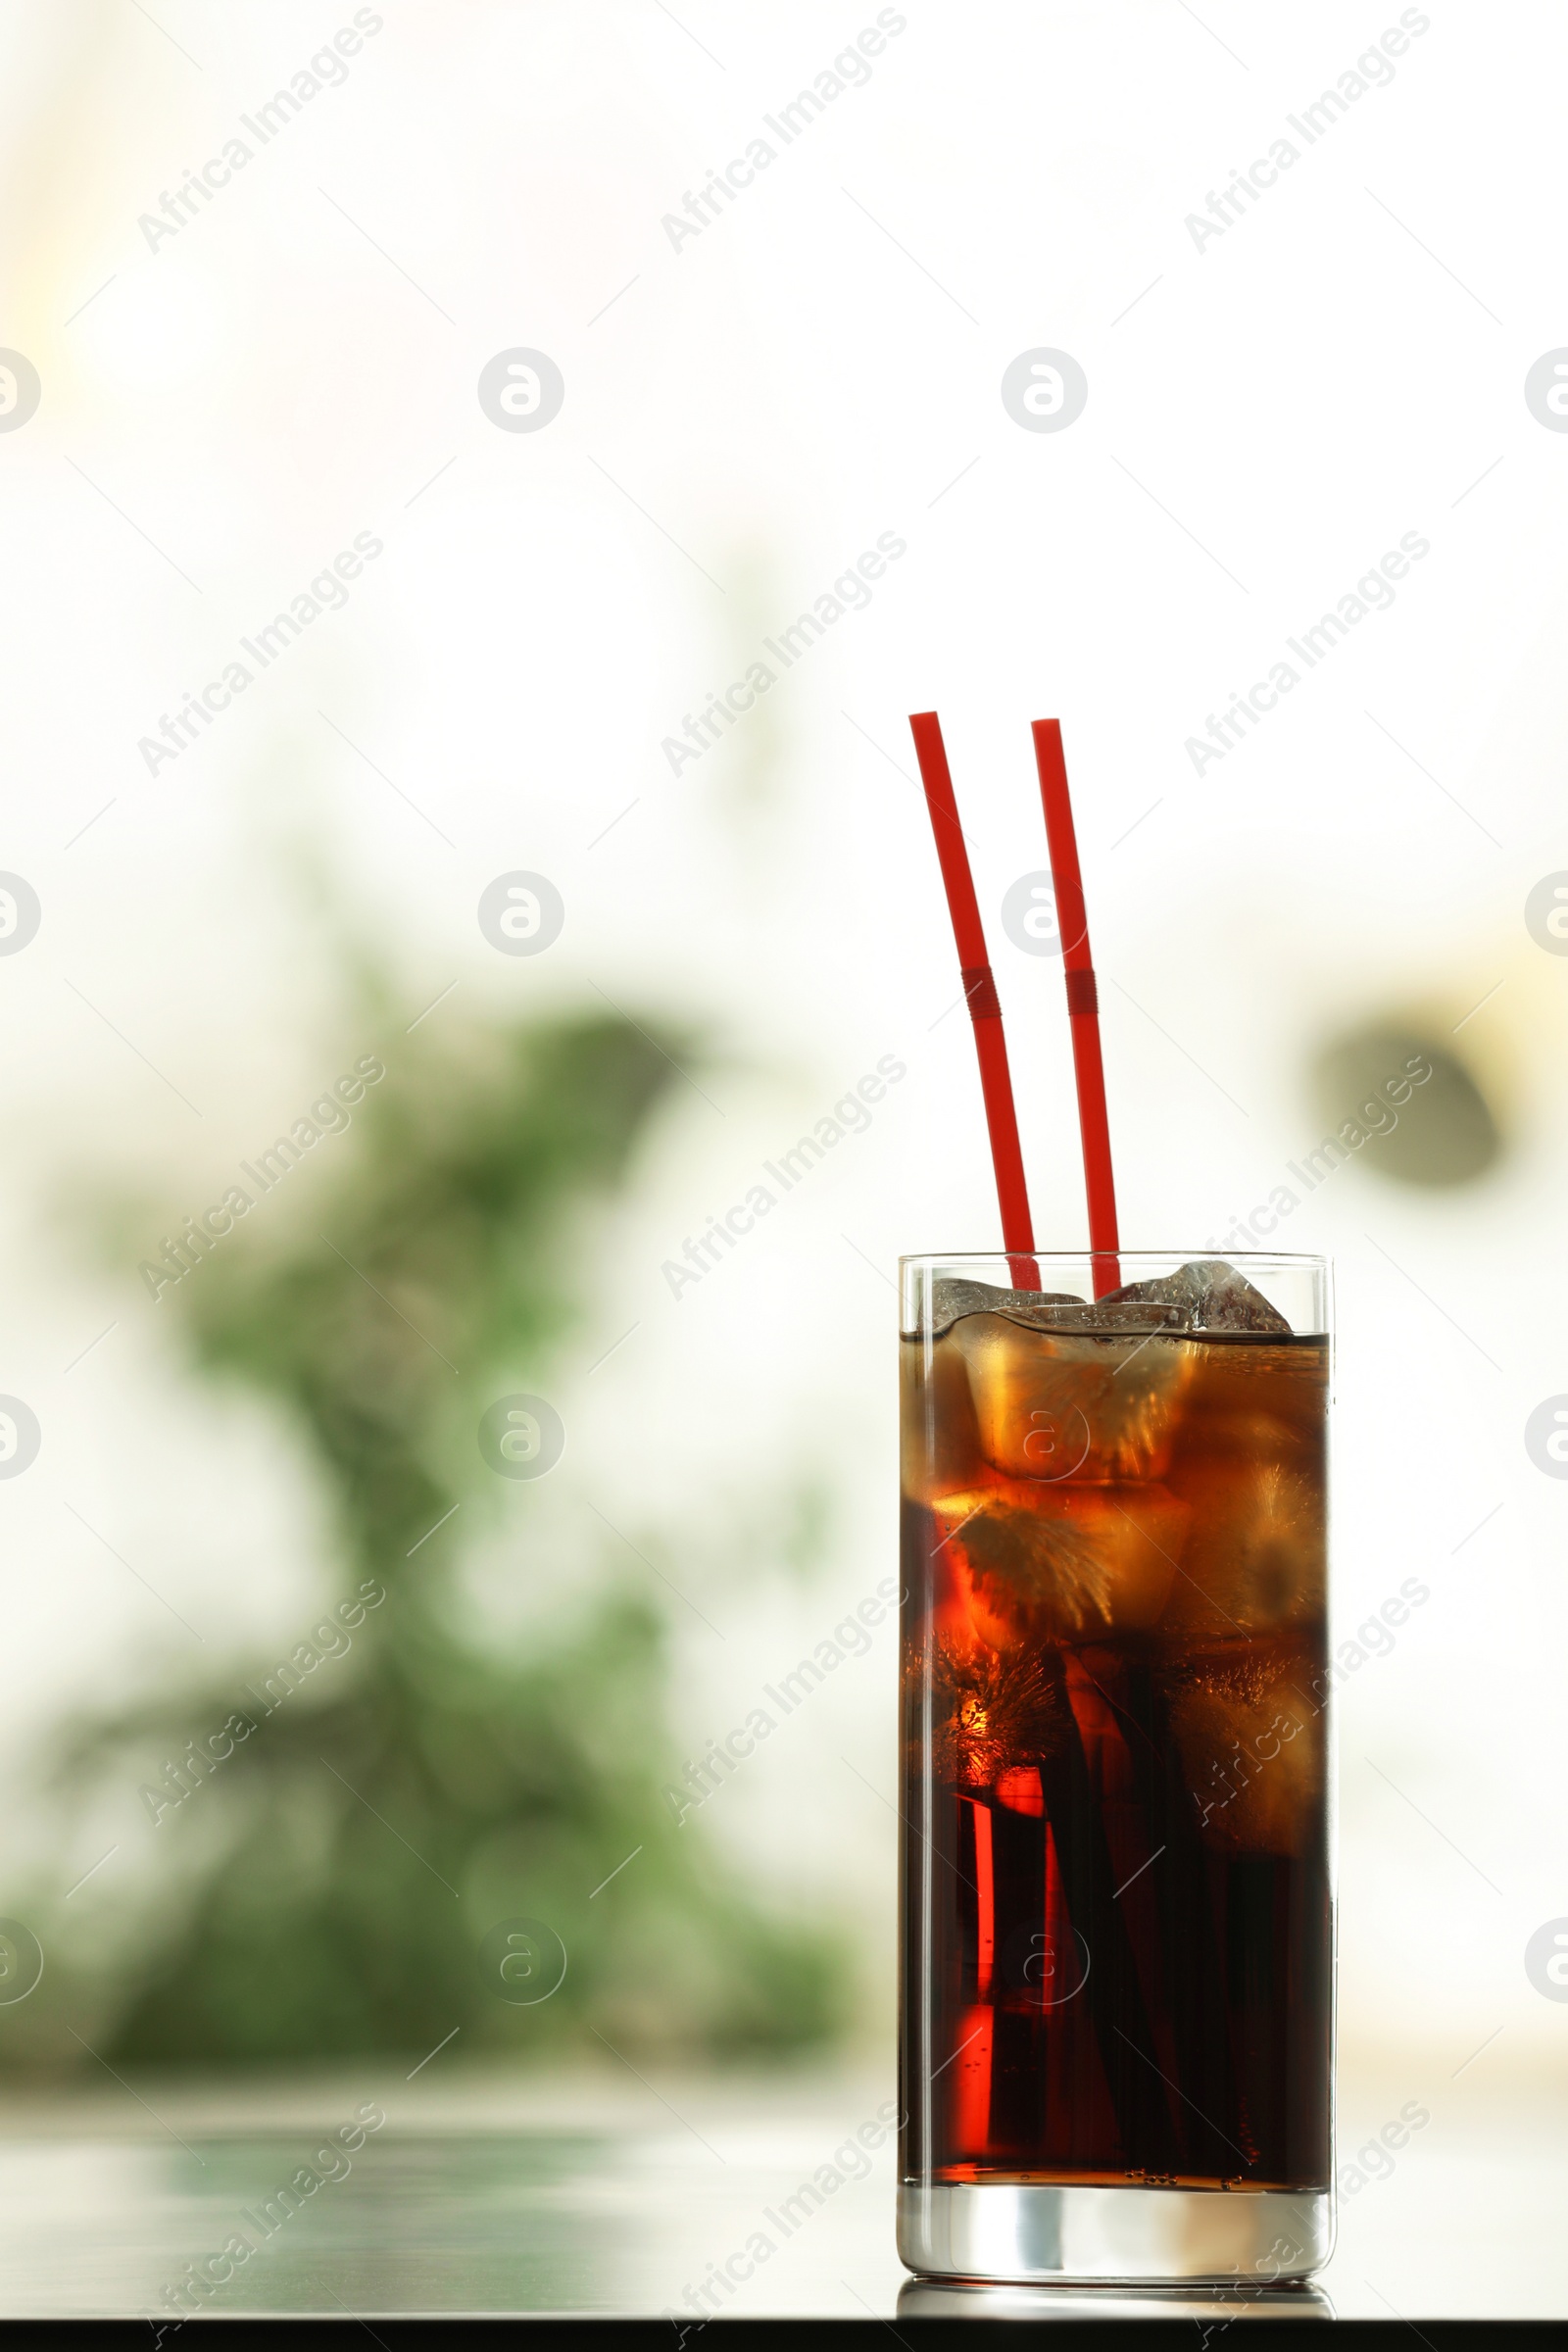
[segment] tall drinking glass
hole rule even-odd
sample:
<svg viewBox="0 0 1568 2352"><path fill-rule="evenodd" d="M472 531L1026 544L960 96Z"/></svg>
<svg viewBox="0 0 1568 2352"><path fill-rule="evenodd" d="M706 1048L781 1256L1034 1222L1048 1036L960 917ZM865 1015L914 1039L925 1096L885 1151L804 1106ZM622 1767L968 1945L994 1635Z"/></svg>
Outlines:
<svg viewBox="0 0 1568 2352"><path fill-rule="evenodd" d="M1011 2280L1291 2282L1325 2261L1332 2239L1331 2101L1334 1942L1327 1752L1326 1464L1330 1363L1330 1271L1319 1258L1249 1256L1223 1262L1121 1251L1119 1289L1099 1302L1089 1257L925 1256L903 1261L903 1854L900 2254L919 2274Z"/></svg>

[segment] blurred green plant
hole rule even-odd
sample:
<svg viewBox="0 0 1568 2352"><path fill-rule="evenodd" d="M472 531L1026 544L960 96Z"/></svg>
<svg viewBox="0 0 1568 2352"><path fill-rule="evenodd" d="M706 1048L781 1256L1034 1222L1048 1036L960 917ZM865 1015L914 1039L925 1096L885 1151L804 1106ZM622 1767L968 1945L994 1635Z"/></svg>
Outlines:
<svg viewBox="0 0 1568 2352"><path fill-rule="evenodd" d="M618 2050L778 2051L825 2036L839 2020L847 1968L832 1935L775 1917L662 1795L680 1769L664 1721L665 1646L662 1615L641 1592L583 1574L586 1557L517 1536L519 1573L562 1595L547 1640L480 1637L459 1589L458 1504L518 1505L518 1488L501 1493L475 1443L479 1415L498 1394L546 1383L551 1355L577 1312L575 1270L676 1070L663 1045L620 1016L453 1033L404 1049L330 1156L164 1296L200 1366L284 1407L325 1476L350 1586L368 1579L386 1590L343 1656L268 1713L246 1701L277 1662L268 1657L67 1731L58 1785L83 1806L242 1709L256 1728L180 1807L184 1853L139 1917L93 1957L69 1941L64 1977L96 2026L94 2048L116 2062L213 2063L431 2049L447 2036L532 2053L606 2040ZM547 1921L569 1955L561 1989L538 2006L511 2007L481 1980L477 1951L486 1931L515 1915ZM382 991L369 1034L403 1033Z"/></svg>

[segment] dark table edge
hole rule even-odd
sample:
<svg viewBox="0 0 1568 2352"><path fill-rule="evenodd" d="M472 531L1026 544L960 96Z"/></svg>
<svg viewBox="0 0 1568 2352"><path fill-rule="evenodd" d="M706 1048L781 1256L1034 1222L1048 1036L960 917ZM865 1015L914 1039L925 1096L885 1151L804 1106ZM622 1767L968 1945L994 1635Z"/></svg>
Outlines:
<svg viewBox="0 0 1568 2352"><path fill-rule="evenodd" d="M388 2352L416 2352L463 2337L562 2352L687 2352L707 2337L705 2352L724 2352L750 2342L776 2351L808 2333L814 2352L829 2352L834 2344L885 2343L889 2335L911 2352L937 2352L995 2336L998 2330L1026 2328L1065 2352L1080 2346L1110 2352L1122 2345L1182 2345L1189 2352L1208 2352L1233 2327L1263 2324L1250 2315L1235 2321L1185 2319L953 2319L735 2318L700 2323L663 2318L440 2316L419 2319L214 2315L177 2325L137 2318L0 2318L0 2343L145 2347L148 2352L204 2352L208 2345L228 2344L259 2352L273 2344L364 2343L367 2337ZM1265 2342L1310 2341L1328 2328L1370 2344L1384 2342L1413 2352L1417 2343L1464 2352L1505 2340L1510 2347L1568 2346L1568 2320L1271 2318Z"/></svg>

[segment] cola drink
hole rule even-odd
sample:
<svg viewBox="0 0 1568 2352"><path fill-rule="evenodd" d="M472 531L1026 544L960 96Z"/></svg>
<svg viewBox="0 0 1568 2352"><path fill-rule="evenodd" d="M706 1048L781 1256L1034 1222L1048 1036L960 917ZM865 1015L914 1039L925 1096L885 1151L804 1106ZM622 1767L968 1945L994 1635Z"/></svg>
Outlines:
<svg viewBox="0 0 1568 2352"><path fill-rule="evenodd" d="M1123 1254L1119 1286L1098 1301L1088 1261L906 1261L903 1353L903 2241L910 2267L978 2276L1300 2278L1327 2253L1334 1947L1327 1785L1326 1475L1329 1363L1327 1275L1318 1260L1145 1261Z"/></svg>

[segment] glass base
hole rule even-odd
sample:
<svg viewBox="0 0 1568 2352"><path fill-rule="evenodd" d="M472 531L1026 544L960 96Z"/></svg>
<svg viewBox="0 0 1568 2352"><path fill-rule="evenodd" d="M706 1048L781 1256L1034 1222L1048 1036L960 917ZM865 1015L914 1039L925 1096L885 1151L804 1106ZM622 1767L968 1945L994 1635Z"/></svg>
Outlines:
<svg viewBox="0 0 1568 2352"><path fill-rule="evenodd" d="M1019 2282L1280 2284L1303 2279L1327 2261L1334 2240L1331 2191L1270 2192L1087 2186L994 2182L901 2186L898 2216L898 2251L907 2270L930 2277Z"/></svg>
<svg viewBox="0 0 1568 2352"><path fill-rule="evenodd" d="M1137 2285L1024 2283L910 2278L899 2291L897 2319L963 2320L990 2319L1048 2321L1161 2318L1217 2323L1213 2332L1235 2320L1268 2319L1331 2321L1336 2317L1328 2294L1313 2282L1280 2286Z"/></svg>

